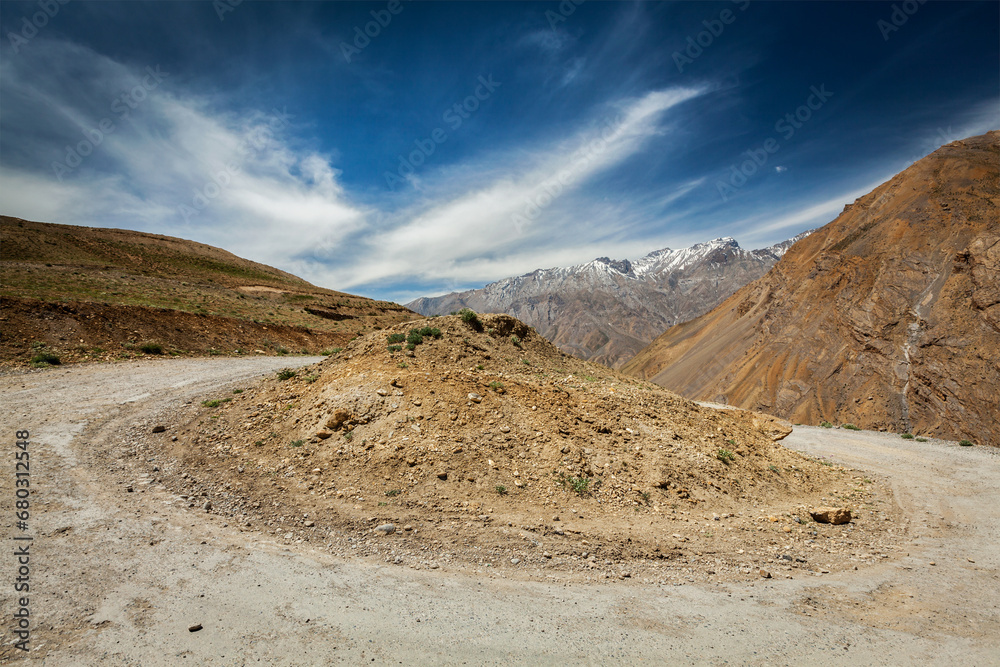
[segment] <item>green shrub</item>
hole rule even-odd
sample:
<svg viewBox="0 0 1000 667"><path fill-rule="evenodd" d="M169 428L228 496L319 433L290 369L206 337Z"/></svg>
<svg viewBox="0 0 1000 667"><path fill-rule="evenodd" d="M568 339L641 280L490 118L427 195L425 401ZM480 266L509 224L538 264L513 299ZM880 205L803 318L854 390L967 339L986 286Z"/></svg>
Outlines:
<svg viewBox="0 0 1000 667"><path fill-rule="evenodd" d="M204 407L213 408L219 407L219 406L232 400L231 398L227 398L223 399L212 399L203 401L202 404Z"/></svg>
<svg viewBox="0 0 1000 667"><path fill-rule="evenodd" d="M521 340L518 336L514 335L511 336L511 341L514 346L520 348L521 346Z"/></svg>
<svg viewBox="0 0 1000 667"><path fill-rule="evenodd" d="M388 351L392 353L398 352L402 350L402 346L394 344L395 345L388 345Z"/></svg>
<svg viewBox="0 0 1000 667"><path fill-rule="evenodd" d="M464 323L468 324L477 330L482 327L481 321L476 313L472 310L468 308L463 308L458 313Z"/></svg>
<svg viewBox="0 0 1000 667"><path fill-rule="evenodd" d="M296 448L300 447L304 444L304 440L298 439L300 440L295 440L291 442L290 441L290 446Z"/></svg>
<svg viewBox="0 0 1000 667"><path fill-rule="evenodd" d="M282 381L290 379L297 375L296 371L289 369L281 369L276 375L278 380Z"/></svg>
<svg viewBox="0 0 1000 667"><path fill-rule="evenodd" d="M406 334L400 333L392 333L387 338L387 342L390 344L403 343L406 339Z"/></svg>
<svg viewBox="0 0 1000 667"><path fill-rule="evenodd" d="M412 343L407 343L406 348L406 349L410 351L414 351L416 348L416 344L411 342Z"/></svg>
<svg viewBox="0 0 1000 667"><path fill-rule="evenodd" d="M318 379L319 375L317 374L312 374L303 378L306 383L311 384L315 382Z"/></svg>
<svg viewBox="0 0 1000 667"><path fill-rule="evenodd" d="M919 437L918 437L914 439L917 442L927 442L927 438Z"/></svg>
<svg viewBox="0 0 1000 667"><path fill-rule="evenodd" d="M161 345L157 343L153 342L143 343L140 347L141 351L148 354L156 354L158 355L163 353L163 349Z"/></svg>
<svg viewBox="0 0 1000 667"><path fill-rule="evenodd" d="M278 346L276 350L277 354L281 355L285 355L289 354L288 349L282 346Z"/></svg>
<svg viewBox="0 0 1000 667"><path fill-rule="evenodd" d="M234 394L239 394L243 393L244 390L242 389L236 389L232 390L233 395Z"/></svg>
<svg viewBox="0 0 1000 667"><path fill-rule="evenodd" d="M776 473L780 472L780 469L776 466L772 464L768 466L768 469L772 472Z"/></svg>
<svg viewBox="0 0 1000 667"><path fill-rule="evenodd" d="M495 488L496 493L501 496L506 495L508 491L506 486L502 485L497 485Z"/></svg>
<svg viewBox="0 0 1000 667"><path fill-rule="evenodd" d="M31 357L31 364L36 367L43 367L51 365L60 365L62 360L56 355L49 352L40 352Z"/></svg>
<svg viewBox="0 0 1000 667"><path fill-rule="evenodd" d="M389 497L393 497L399 495L402 491L398 489L393 489L395 490L389 490L385 492L385 495Z"/></svg>
<svg viewBox="0 0 1000 667"><path fill-rule="evenodd" d="M427 326L413 330L422 336L426 337L441 338L441 333L440 329L435 327Z"/></svg>
<svg viewBox="0 0 1000 667"><path fill-rule="evenodd" d="M909 440L914 439L913 435L909 433L903 433L905 434L901 434L901 438Z"/></svg>
<svg viewBox="0 0 1000 667"><path fill-rule="evenodd" d="M821 427L826 428L832 428L833 426L832 422L826 421L822 421L820 425Z"/></svg>
<svg viewBox="0 0 1000 667"><path fill-rule="evenodd" d="M959 445L964 447L973 446L974 443L966 439L959 441Z"/></svg>
<svg viewBox="0 0 1000 667"><path fill-rule="evenodd" d="M423 337L418 330L411 330L406 337L406 342L410 345L415 346L423 343Z"/></svg>
<svg viewBox="0 0 1000 667"><path fill-rule="evenodd" d="M735 456L730 450L719 448L716 454L716 458L722 462L728 464L728 462L735 460Z"/></svg>
<svg viewBox="0 0 1000 667"><path fill-rule="evenodd" d="M495 391L501 390L505 388L503 383L498 381L490 382L488 386Z"/></svg>
<svg viewBox="0 0 1000 667"><path fill-rule="evenodd" d="M850 430L856 431L860 431L862 429L861 428L853 424L847 423L846 424L842 424L840 428Z"/></svg>

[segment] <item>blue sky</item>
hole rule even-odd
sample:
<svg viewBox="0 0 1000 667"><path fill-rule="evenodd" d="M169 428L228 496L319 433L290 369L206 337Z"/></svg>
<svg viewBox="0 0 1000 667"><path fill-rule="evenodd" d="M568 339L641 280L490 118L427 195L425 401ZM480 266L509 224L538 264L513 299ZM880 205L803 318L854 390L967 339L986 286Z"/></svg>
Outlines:
<svg viewBox="0 0 1000 667"><path fill-rule="evenodd" d="M830 221L849 203L943 143L1000 127L1000 3L992 2L575 2L239 2L7 2L0 7L0 213L43 221L134 229L194 239L294 272L321 286L397 301L475 287L509 275L606 256L633 259L653 250L733 235L746 247L761 247Z"/></svg>

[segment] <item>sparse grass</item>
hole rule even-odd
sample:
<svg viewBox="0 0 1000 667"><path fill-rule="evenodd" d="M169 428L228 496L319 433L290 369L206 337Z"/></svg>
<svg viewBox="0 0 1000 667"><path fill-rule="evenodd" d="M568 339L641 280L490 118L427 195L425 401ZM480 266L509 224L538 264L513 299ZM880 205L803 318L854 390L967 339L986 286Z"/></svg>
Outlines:
<svg viewBox="0 0 1000 667"><path fill-rule="evenodd" d="M222 399L211 399L203 401L202 404L204 407L213 408L219 407L219 406L232 400L232 398L226 398Z"/></svg>
<svg viewBox="0 0 1000 667"><path fill-rule="evenodd" d="M822 421L820 424L821 427L826 428L833 428L833 424L831 422L827 421Z"/></svg>
<svg viewBox="0 0 1000 667"><path fill-rule="evenodd" d="M859 431L862 429L861 428L851 423L841 424L840 428L843 429L851 430L855 431Z"/></svg>
<svg viewBox="0 0 1000 667"><path fill-rule="evenodd" d="M298 439L300 440L295 440L289 443L291 447L296 448L302 447L304 443L304 440Z"/></svg>
<svg viewBox="0 0 1000 667"><path fill-rule="evenodd" d="M730 445L735 446L736 444L735 440L731 439L727 439L726 442L726 443Z"/></svg>
<svg viewBox="0 0 1000 667"><path fill-rule="evenodd" d="M315 382L319 377L319 375L317 374L312 374L303 378L306 383L311 384Z"/></svg>
<svg viewBox="0 0 1000 667"><path fill-rule="evenodd" d="M276 350L277 354L283 356L288 354L289 352L286 348L282 346L278 346Z"/></svg>
<svg viewBox="0 0 1000 667"><path fill-rule="evenodd" d="M507 494L508 490L506 486L504 485L498 485L494 487L497 494L502 496Z"/></svg>
<svg viewBox="0 0 1000 667"><path fill-rule="evenodd" d="M239 394L243 393L244 390L242 389L236 389L232 390L233 395L234 394Z"/></svg>
<svg viewBox="0 0 1000 667"><path fill-rule="evenodd" d="M397 365L397 367L403 369L408 368L408 364L405 362L399 362Z"/></svg>
<svg viewBox="0 0 1000 667"><path fill-rule="evenodd" d="M388 497L394 497L400 494L402 490L396 489L392 489L394 490L389 490L384 493Z"/></svg>
<svg viewBox="0 0 1000 667"><path fill-rule="evenodd" d="M482 328L482 323L477 314L472 310L468 308L463 308L458 313L463 322L471 326L475 329L478 330Z"/></svg>
<svg viewBox="0 0 1000 667"><path fill-rule="evenodd" d="M321 355L325 356L329 356L337 354L344 349L340 347L335 347L330 349L326 349L321 352Z"/></svg>
<svg viewBox="0 0 1000 667"><path fill-rule="evenodd" d="M517 336L516 335L512 335L510 339L512 344L516 347L520 348L522 343L521 339Z"/></svg>
<svg viewBox="0 0 1000 667"><path fill-rule="evenodd" d="M296 377L297 373L291 369L282 369L275 375L279 381L284 381Z"/></svg>
<svg viewBox="0 0 1000 667"><path fill-rule="evenodd" d="M503 390L505 388L503 383L498 381L491 381L488 386L495 391Z"/></svg>
<svg viewBox="0 0 1000 667"><path fill-rule="evenodd" d="M60 358L56 355L50 352L40 352L32 356L31 361L32 366L37 368L61 364Z"/></svg>
<svg viewBox="0 0 1000 667"><path fill-rule="evenodd" d="M735 456L729 449L719 448L716 454L716 458L727 465L730 462L735 460Z"/></svg>
<svg viewBox="0 0 1000 667"><path fill-rule="evenodd" d="M772 464L768 466L768 468L771 472L778 473L780 472L780 469L776 466Z"/></svg>
<svg viewBox="0 0 1000 667"><path fill-rule="evenodd" d="M901 439L905 439L910 440L915 439L913 435L909 433L905 433L901 434Z"/></svg>
<svg viewBox="0 0 1000 667"><path fill-rule="evenodd" d="M965 439L959 441L958 445L965 447L973 446L975 444L969 440Z"/></svg>
<svg viewBox="0 0 1000 667"><path fill-rule="evenodd" d="M644 503L649 503L650 499L651 499L651 495L649 491L643 491L639 493Z"/></svg>
<svg viewBox="0 0 1000 667"><path fill-rule="evenodd" d="M927 442L928 439L926 438L920 437L916 437L915 440L917 442Z"/></svg>
<svg viewBox="0 0 1000 667"><path fill-rule="evenodd" d="M153 342L146 342L141 345L139 349L143 352L147 354L154 354L158 355L163 353L163 348L160 344Z"/></svg>
<svg viewBox="0 0 1000 667"><path fill-rule="evenodd" d="M344 434L344 438L347 442L351 442L353 439L353 431L349 431Z"/></svg>
<svg viewBox="0 0 1000 667"><path fill-rule="evenodd" d="M531 363L528 359L524 358L526 359L522 359L522 363L525 365L531 365Z"/></svg>
<svg viewBox="0 0 1000 667"><path fill-rule="evenodd" d="M482 363L476 365L476 370L484 370L485 368L484 364L480 364Z"/></svg>
<svg viewBox="0 0 1000 667"><path fill-rule="evenodd" d="M573 491L582 497L588 495L591 491L591 484L593 480L587 477L568 476L564 473L559 473L558 481L560 485ZM594 486L594 491L599 485L599 479Z"/></svg>

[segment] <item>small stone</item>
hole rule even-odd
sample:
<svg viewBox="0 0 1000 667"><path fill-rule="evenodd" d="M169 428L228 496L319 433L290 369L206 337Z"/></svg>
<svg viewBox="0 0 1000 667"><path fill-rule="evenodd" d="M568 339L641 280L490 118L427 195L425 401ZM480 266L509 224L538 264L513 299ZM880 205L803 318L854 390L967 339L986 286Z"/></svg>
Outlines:
<svg viewBox="0 0 1000 667"><path fill-rule="evenodd" d="M811 509L809 513L814 520L819 523L827 523L835 525L845 524L850 522L852 517L850 510L845 508L823 507Z"/></svg>
<svg viewBox="0 0 1000 667"><path fill-rule="evenodd" d="M448 476L448 475L447 471L440 471L436 473L437 477L442 480L447 480Z"/></svg>
<svg viewBox="0 0 1000 667"><path fill-rule="evenodd" d="M304 523L305 528L306 527L314 527L315 525L315 523L313 521L309 520Z"/></svg>
<svg viewBox="0 0 1000 667"><path fill-rule="evenodd" d="M551 519L554 521L559 521L560 519L561 518L557 515L556 515Z"/></svg>
<svg viewBox="0 0 1000 667"><path fill-rule="evenodd" d="M165 432L166 428L165 425L158 425L154 427L153 426L152 433L161 433Z"/></svg>
<svg viewBox="0 0 1000 667"><path fill-rule="evenodd" d="M511 429L507 426L501 426L499 430L503 433L509 433Z"/></svg>
<svg viewBox="0 0 1000 667"><path fill-rule="evenodd" d="M203 629L203 625L199 623L189 626L189 629L188 627L189 632L197 632Z"/></svg>
<svg viewBox="0 0 1000 667"><path fill-rule="evenodd" d="M411 525L407 524L403 527L404 532L405 531L412 531L413 529Z"/></svg>
<svg viewBox="0 0 1000 667"><path fill-rule="evenodd" d="M177 436L171 436L171 441L175 442L179 439L178 438Z"/></svg>
<svg viewBox="0 0 1000 667"><path fill-rule="evenodd" d="M758 574L763 578L768 579L772 578L772 577L771 573L765 570L761 569Z"/></svg>
<svg viewBox="0 0 1000 667"><path fill-rule="evenodd" d="M402 388L402 386L401 381L397 378L395 378L390 381L391 386L397 387L398 388Z"/></svg>
<svg viewBox="0 0 1000 667"><path fill-rule="evenodd" d="M551 559L552 558L552 554L550 552L544 551L542 555L545 558Z"/></svg>
<svg viewBox="0 0 1000 667"><path fill-rule="evenodd" d="M383 397L388 395L388 391L384 389L378 389L377 391L376 389L376 394Z"/></svg>
<svg viewBox="0 0 1000 667"><path fill-rule="evenodd" d="M792 532L792 531L791 527L786 525L782 527L783 532L788 533Z"/></svg>
<svg viewBox="0 0 1000 667"><path fill-rule="evenodd" d="M510 560L511 564L516 565L520 563L520 559L517 558L513 558Z"/></svg>
<svg viewBox="0 0 1000 667"><path fill-rule="evenodd" d="M481 403L482 399L482 396L476 393L469 393L468 396L468 400L469 400L475 403Z"/></svg>
<svg viewBox="0 0 1000 667"><path fill-rule="evenodd" d="M376 527L375 531L383 534L384 535L388 535L393 534L396 530L395 525L391 523L387 523Z"/></svg>
<svg viewBox="0 0 1000 667"><path fill-rule="evenodd" d="M206 501L203 507L206 511L211 510L213 506L211 501Z"/></svg>
<svg viewBox="0 0 1000 667"><path fill-rule="evenodd" d="M328 431L322 430L324 431L319 431L315 434L318 439L324 440L330 438L332 435L332 433Z"/></svg>

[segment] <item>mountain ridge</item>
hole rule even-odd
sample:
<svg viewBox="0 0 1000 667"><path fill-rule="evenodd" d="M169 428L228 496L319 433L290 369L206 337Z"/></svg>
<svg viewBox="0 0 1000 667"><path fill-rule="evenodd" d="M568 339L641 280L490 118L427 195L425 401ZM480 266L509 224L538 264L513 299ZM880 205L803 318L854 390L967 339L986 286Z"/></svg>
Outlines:
<svg viewBox="0 0 1000 667"><path fill-rule="evenodd" d="M405 306L424 315L442 314L467 307L480 312L501 312L518 317L566 352L614 367L620 366L666 328L706 312L747 282L764 274L796 241L809 233L805 233L766 248L746 251L733 237L724 237L678 249L664 248L655 250L636 260L601 257L578 265L542 269L492 282L479 289L414 300Z"/></svg>

